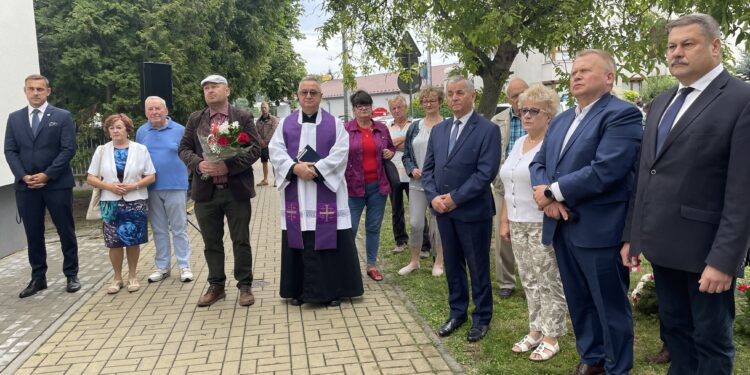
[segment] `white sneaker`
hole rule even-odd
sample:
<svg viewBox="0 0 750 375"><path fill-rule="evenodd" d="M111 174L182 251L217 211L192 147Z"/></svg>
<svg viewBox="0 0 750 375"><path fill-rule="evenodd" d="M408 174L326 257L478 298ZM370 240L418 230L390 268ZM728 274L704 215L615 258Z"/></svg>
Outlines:
<svg viewBox="0 0 750 375"><path fill-rule="evenodd" d="M398 245L394 248L392 252L395 254L395 253L399 253L403 252L406 248L406 247L405 243L404 245Z"/></svg>
<svg viewBox="0 0 750 375"><path fill-rule="evenodd" d="M188 282L193 280L194 278L193 274L190 269L190 268L185 267L187 268L181 268L180 271L180 280L183 282Z"/></svg>
<svg viewBox="0 0 750 375"><path fill-rule="evenodd" d="M170 276L170 271L167 269L156 269L148 278L148 283L158 282Z"/></svg>
<svg viewBox="0 0 750 375"><path fill-rule="evenodd" d="M423 259L429 258L431 255L430 251L424 251L424 250L420 252L420 258Z"/></svg>

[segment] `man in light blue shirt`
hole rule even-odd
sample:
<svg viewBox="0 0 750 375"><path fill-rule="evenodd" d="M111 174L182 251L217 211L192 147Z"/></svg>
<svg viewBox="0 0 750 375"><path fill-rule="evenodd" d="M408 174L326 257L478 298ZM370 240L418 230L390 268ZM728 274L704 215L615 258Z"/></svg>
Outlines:
<svg viewBox="0 0 750 375"><path fill-rule="evenodd" d="M145 113L149 121L138 128L135 141L146 146L150 154L158 176L157 181L149 186L149 219L151 223L156 250L155 257L156 270L148 277L148 282L158 282L170 276L171 258L170 231L175 255L180 272L180 281L189 282L194 278L190 269L189 258L190 252L187 231L186 195L188 187L188 175L186 166L179 157L177 149L184 132L184 127L167 116L168 112L165 101L157 96L151 96L145 100Z"/></svg>

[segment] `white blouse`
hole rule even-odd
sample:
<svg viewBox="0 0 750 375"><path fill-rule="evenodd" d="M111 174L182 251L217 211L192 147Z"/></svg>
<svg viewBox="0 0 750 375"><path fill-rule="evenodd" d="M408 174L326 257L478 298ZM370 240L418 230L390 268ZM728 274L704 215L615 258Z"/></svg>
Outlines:
<svg viewBox="0 0 750 375"><path fill-rule="evenodd" d="M538 206L534 200L529 169L530 164L536 154L540 149L542 142L540 142L533 148L523 153L523 144L528 135L524 135L516 141L510 153L501 167L499 173L505 189L505 193L504 197L509 221L514 222L532 222L537 223L543 221L543 211L538 210Z"/></svg>
<svg viewBox="0 0 750 375"><path fill-rule="evenodd" d="M156 174L156 172L146 146L132 141L130 141L128 147L128 153L126 161L123 179L122 183L135 183L139 181L146 175ZM97 147L89 167L87 173L93 176L103 177L103 181L110 183L119 183L114 157L114 147L111 141L103 145ZM140 189L132 191L123 196L118 195L106 189L101 189L101 201L119 201L122 197L126 202L143 199L148 199L148 190L146 186L142 186Z"/></svg>

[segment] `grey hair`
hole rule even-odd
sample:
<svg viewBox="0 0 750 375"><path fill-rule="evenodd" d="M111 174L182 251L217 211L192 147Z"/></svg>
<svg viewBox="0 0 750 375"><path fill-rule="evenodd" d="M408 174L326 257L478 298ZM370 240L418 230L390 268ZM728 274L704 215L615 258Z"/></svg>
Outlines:
<svg viewBox="0 0 750 375"><path fill-rule="evenodd" d="M556 91L541 84L535 84L527 89L519 95L519 104L523 105L528 102L533 102L541 104L543 108L540 108L553 117L557 114L560 104L560 100Z"/></svg>
<svg viewBox="0 0 750 375"><path fill-rule="evenodd" d="M476 92L475 88L473 84L468 78L461 76L452 76L447 79L445 86L445 93L447 97L447 89L449 85L458 82L464 82L465 85L467 89L470 93L474 93Z"/></svg>
<svg viewBox="0 0 750 375"><path fill-rule="evenodd" d="M709 43L716 39L721 40L721 33L719 24L712 16L701 13L694 13L680 17L667 23L666 29L669 34L673 28L692 25L700 25L704 35Z"/></svg>
<svg viewBox="0 0 750 375"><path fill-rule="evenodd" d="M144 107L146 103L151 100L155 100L159 102L166 108L167 108L167 106L166 101L162 98L158 96L150 96L146 98L144 102Z"/></svg>
<svg viewBox="0 0 750 375"><path fill-rule="evenodd" d="M588 49L580 51L576 54L576 58L588 55L596 55L604 61L608 72L616 73L616 64L614 59L612 55L608 52L603 50L597 49Z"/></svg>
<svg viewBox="0 0 750 375"><path fill-rule="evenodd" d="M388 105L390 106L394 103L396 102L400 102L405 105L406 107L407 103L404 97L400 95L395 95L397 96L392 97L387 100Z"/></svg>
<svg viewBox="0 0 750 375"><path fill-rule="evenodd" d="M300 82L298 86L302 84L304 82L315 82L318 86L318 87L322 89L322 87L318 79L318 78L313 75L307 75L309 76L305 76Z"/></svg>

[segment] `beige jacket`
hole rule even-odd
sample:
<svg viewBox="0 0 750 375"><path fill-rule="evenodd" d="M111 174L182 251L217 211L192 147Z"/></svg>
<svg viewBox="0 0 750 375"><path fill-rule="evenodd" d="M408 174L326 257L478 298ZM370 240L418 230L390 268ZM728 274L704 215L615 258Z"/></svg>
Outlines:
<svg viewBox="0 0 750 375"><path fill-rule="evenodd" d="M508 109L492 117L491 121L500 127L501 135L501 158L500 167L504 163L506 154L509 144L510 122L511 109ZM495 194L499 197L503 197L504 193L504 188L499 173L498 173L493 183Z"/></svg>

